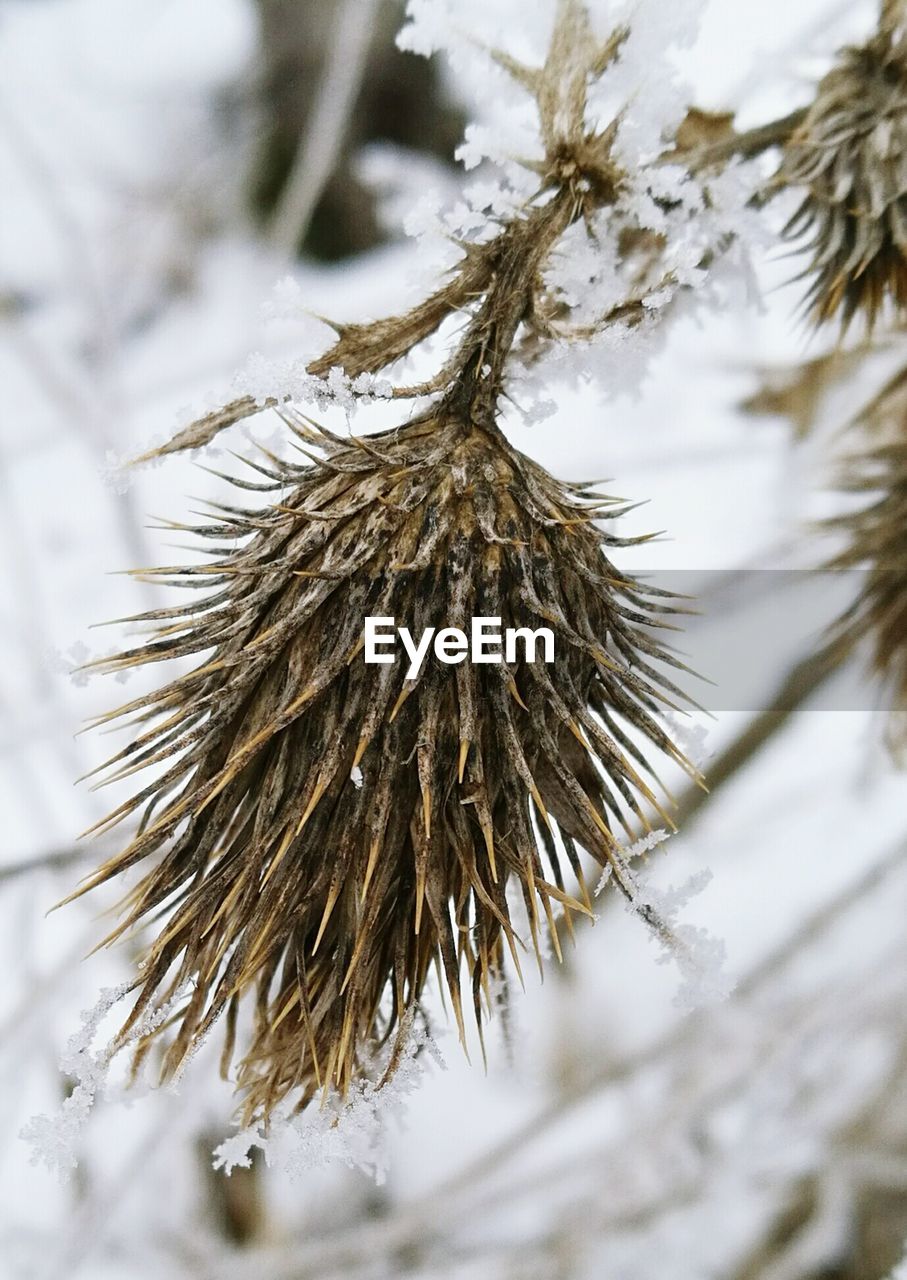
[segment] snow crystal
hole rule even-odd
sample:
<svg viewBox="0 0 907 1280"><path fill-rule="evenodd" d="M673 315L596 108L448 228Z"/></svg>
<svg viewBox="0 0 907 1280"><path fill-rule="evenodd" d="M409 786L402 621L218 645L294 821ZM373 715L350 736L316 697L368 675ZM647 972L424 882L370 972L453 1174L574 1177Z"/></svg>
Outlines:
<svg viewBox="0 0 907 1280"><path fill-rule="evenodd" d="M557 402L549 398L535 398L530 401L527 408L522 413L522 420L525 426L535 426L547 420L556 415L559 409Z"/></svg>
<svg viewBox="0 0 907 1280"><path fill-rule="evenodd" d="M376 142L366 145L355 161L356 177L377 196L376 210L381 225L394 234L404 232L413 208L424 199L426 192L435 192L430 204L436 209L454 201L461 194L459 182L450 168L435 157L425 155L394 144Z"/></svg>
<svg viewBox="0 0 907 1280"><path fill-rule="evenodd" d="M650 884L635 884L628 906L647 926L653 938L662 949L657 963L675 963L682 981L674 997L674 1004L687 1012L725 1000L734 988L725 970L726 950L724 942L699 926L675 923L681 910L711 882L711 871L703 869L678 887L671 886L666 890L657 890Z"/></svg>
<svg viewBox="0 0 907 1280"><path fill-rule="evenodd" d="M41 1163L65 1179L78 1165L79 1142L97 1098L107 1091L109 1070L117 1055L162 1025L186 995L187 986L180 987L160 1009L149 1009L136 1022L125 1037L115 1038L96 1051L92 1048L102 1022L112 1008L134 988L129 983L102 989L94 1006L81 1014L82 1027L69 1038L59 1063L62 1072L76 1083L56 1115L38 1115L31 1118L20 1132L20 1137L32 1147L31 1164ZM137 1095L132 1089L130 1100Z"/></svg>
<svg viewBox="0 0 907 1280"><path fill-rule="evenodd" d="M401 1029L406 1041L401 1060L390 1080L381 1082L390 1056L388 1050L371 1066L370 1077L354 1086L347 1101L329 1095L320 1106L314 1103L301 1114L294 1114L288 1105L272 1116L268 1133L260 1125L252 1125L223 1141L214 1152L214 1167L230 1174L234 1168L249 1168L253 1148L260 1148L269 1167L275 1167L293 1177L301 1177L313 1169L340 1162L371 1175L379 1185L385 1181L388 1168L388 1122L402 1119L406 1099L420 1083L426 1054L443 1069L444 1063L426 1027L414 1028L412 1013Z"/></svg>
<svg viewBox="0 0 907 1280"><path fill-rule="evenodd" d="M673 0L669 6L660 0L629 0L623 5L598 4L599 25L611 28L623 21L629 26L629 35L622 48L620 57L599 84L593 87L592 106L600 105L606 123L628 104L633 106L622 115L617 141L618 154L628 163L654 159L682 119L695 95L691 86L679 76L674 56L676 51L692 44L697 35L706 0Z"/></svg>
<svg viewBox="0 0 907 1280"><path fill-rule="evenodd" d="M704 724L695 721L690 718L682 718L671 712L666 712L661 715L665 725L669 731L673 740L694 767L701 770L713 756L715 751L709 745L709 728Z"/></svg>
<svg viewBox="0 0 907 1280"><path fill-rule="evenodd" d="M70 1037L60 1060L60 1070L77 1082L56 1116L40 1115L32 1117L23 1128L19 1136L32 1146L31 1164L42 1163L51 1171L65 1177L78 1165L78 1145L97 1095L105 1086L111 1057L107 1051L92 1051L92 1046L101 1022L107 1014L128 992L129 986L125 984L117 987L102 989L95 1005L81 1014L81 1028Z"/></svg>
<svg viewBox="0 0 907 1280"><path fill-rule="evenodd" d="M514 384L515 395L525 393L526 411L534 419L545 415L534 406L538 393L553 377L594 382L609 396L639 393L650 362L661 345L659 330L682 310L676 305L683 293L697 290L711 306L737 300L740 284L749 301L754 295L754 275L745 245L760 220L748 204L761 179L757 163L730 163L722 173L692 176L683 165L662 163L661 155L692 100L691 88L678 75L674 52L692 43L698 28L704 0L680 0L666 11L660 0L602 3L591 5L593 26L603 36L625 22L630 31L618 57L590 89L587 124L602 131L619 119L615 155L624 170L618 202L587 224L579 222L565 232L545 268L544 283L553 314L567 311L562 342L548 344L530 375ZM400 46L425 55L444 49L458 73L484 64L479 99L488 101L495 124L469 124L457 156L468 170L490 160L502 175L494 185L486 177L440 218L442 231L481 242L532 193L536 177L514 157L537 159L541 154L536 105L502 68L475 55L477 42L489 50L498 47L536 67L543 61L555 10L554 3L537 6L531 21L509 1L491 6L476 0L454 5L448 0L410 0ZM411 213L406 227L414 234L438 233L437 202L427 196ZM628 262L627 237L651 231L662 240L643 247L650 260ZM621 340L632 329L632 344Z"/></svg>
<svg viewBox="0 0 907 1280"><path fill-rule="evenodd" d="M76 641L64 652L54 647L50 647L45 651L44 660L46 666L51 672L68 675L72 684L77 687L84 687L89 683L90 673L84 668L93 655L83 641Z"/></svg>
<svg viewBox="0 0 907 1280"><path fill-rule="evenodd" d="M439 219L439 200L436 192L431 191L424 194L415 202L404 220L403 227L406 234L413 239L418 240L425 236L442 235L442 229Z"/></svg>
<svg viewBox="0 0 907 1280"><path fill-rule="evenodd" d="M263 406L270 400L313 404L320 410L336 406L351 414L358 406L390 398L393 393L392 383L371 373L361 373L351 380L339 366L332 367L325 379L308 373L306 359L302 357L286 360L272 359L258 352L250 356L243 370L233 380L234 393L239 396L247 395Z"/></svg>
<svg viewBox="0 0 907 1280"><path fill-rule="evenodd" d="M302 288L296 279L288 275L279 280L273 287L270 298L263 303L261 309L262 317L267 320L295 319L305 314Z"/></svg>
<svg viewBox="0 0 907 1280"><path fill-rule="evenodd" d="M686 1012L723 1001L730 995L734 986L725 971L726 950L724 942L699 926L677 923L677 917L693 898L704 890L713 877L708 869L701 870L679 886L660 889L634 875L629 868L630 860L648 852L668 839L669 833L659 828L621 851L620 886L625 896L627 908L642 920L661 950L657 964L675 963L681 980L673 1004ZM613 869L608 866L595 889L597 897L612 877Z"/></svg>
<svg viewBox="0 0 907 1280"><path fill-rule="evenodd" d="M111 449L105 451L103 464L99 469L104 486L119 497L125 496L132 488L135 482L135 477L129 466L130 457Z"/></svg>
<svg viewBox="0 0 907 1280"><path fill-rule="evenodd" d="M621 852L622 859L629 863L636 858L644 855L665 842L670 838L670 833L663 829L657 829L648 833L630 845L624 846ZM597 884L594 896L599 896L611 878L613 867L609 864L604 870Z"/></svg>

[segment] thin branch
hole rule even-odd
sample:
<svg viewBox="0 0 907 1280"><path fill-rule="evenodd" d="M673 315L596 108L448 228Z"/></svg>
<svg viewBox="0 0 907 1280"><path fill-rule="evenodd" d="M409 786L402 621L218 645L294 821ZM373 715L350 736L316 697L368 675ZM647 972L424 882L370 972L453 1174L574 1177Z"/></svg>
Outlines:
<svg viewBox="0 0 907 1280"><path fill-rule="evenodd" d="M907 21L907 0L882 0L880 20L880 27L884 30L893 31L899 26Z"/></svg>
<svg viewBox="0 0 907 1280"><path fill-rule="evenodd" d="M703 1035L703 1015L680 1021L649 1045L593 1073L570 1096L555 1098L506 1136L424 1194L396 1208L390 1215L378 1221L364 1222L294 1243L291 1260L274 1250L255 1252L254 1267L256 1275L266 1270L272 1280L308 1280L309 1276L348 1275L371 1259L388 1258L417 1244L450 1247L445 1232L458 1219L506 1196L504 1189L490 1196L483 1194L485 1180L500 1174L503 1166L521 1155L572 1112L604 1090L625 1084L642 1070L671 1059ZM893 875L903 871L907 854L907 842L903 838L854 883L847 886L809 916L753 968L739 984L731 1000L736 1007L757 996L808 947L816 943L854 907L885 886ZM251 1274L248 1261L239 1261L231 1269L225 1259L219 1275L239 1280ZM623 1214L607 1224L611 1229L625 1225ZM507 1192L519 1186L512 1178L506 1181ZM675 1185L669 1203L677 1205Z"/></svg>
<svg viewBox="0 0 907 1280"><path fill-rule="evenodd" d="M73 846L11 863L0 867L0 887L22 877L36 872L49 870L54 871L67 868L82 861L93 860L98 856L98 847L89 841L82 846Z"/></svg>
<svg viewBox="0 0 907 1280"><path fill-rule="evenodd" d="M380 0L340 0L337 6L333 39L306 131L300 142L289 176L272 218L269 237L274 246L288 256L294 256L307 231L312 215L337 163L362 79L374 29L374 20Z"/></svg>
<svg viewBox="0 0 907 1280"><path fill-rule="evenodd" d="M679 828L692 821L705 804L765 747L771 742L793 717L834 675L851 647L839 641L831 641L817 652L800 660L783 679L772 698L725 750L709 766L706 773L707 792L698 787L689 787L681 796L674 817Z"/></svg>
<svg viewBox="0 0 907 1280"><path fill-rule="evenodd" d="M815 653L802 658L784 677L770 701L749 722L737 736L709 765L705 772L705 787L692 783L680 795L671 817L677 828L683 831L713 799L716 793L726 785L768 745L806 704L837 672L852 646L842 640L833 640ZM575 929L587 923L587 917L579 917L573 923Z"/></svg>
<svg viewBox="0 0 907 1280"><path fill-rule="evenodd" d="M752 159L773 147L784 145L806 118L807 108L801 108L790 113L786 116L703 147L683 158L695 168L704 168L723 163L733 158ZM670 153L665 158L677 159L677 153Z"/></svg>
<svg viewBox="0 0 907 1280"><path fill-rule="evenodd" d="M615 1064L611 1064L593 1073L586 1082L568 1097L555 1099L520 1125L517 1129L456 1172L416 1204L424 1215L432 1204L446 1204L457 1194L474 1187L478 1179L502 1166L547 1132L568 1113L602 1090L624 1083L645 1067L665 1058L695 1037L701 1022L699 1018L686 1018L653 1042ZM754 996L784 970L802 951L825 935L849 909L868 897L904 866L907 855L907 843L902 839L854 883L848 885L799 924L782 942L757 963L737 985L731 1001L736 1005Z"/></svg>

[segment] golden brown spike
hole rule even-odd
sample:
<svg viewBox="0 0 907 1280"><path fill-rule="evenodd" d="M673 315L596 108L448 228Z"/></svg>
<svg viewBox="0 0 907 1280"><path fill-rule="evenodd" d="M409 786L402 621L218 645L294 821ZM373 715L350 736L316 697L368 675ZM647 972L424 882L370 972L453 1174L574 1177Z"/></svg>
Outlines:
<svg viewBox="0 0 907 1280"><path fill-rule="evenodd" d="M319 928L312 947L312 955L316 953L321 942L326 928L341 890L342 885L340 879L335 877L332 881Z"/></svg>
<svg viewBox="0 0 907 1280"><path fill-rule="evenodd" d="M457 769L457 779L459 784L462 784L470 745L469 741L464 739L460 741Z"/></svg>

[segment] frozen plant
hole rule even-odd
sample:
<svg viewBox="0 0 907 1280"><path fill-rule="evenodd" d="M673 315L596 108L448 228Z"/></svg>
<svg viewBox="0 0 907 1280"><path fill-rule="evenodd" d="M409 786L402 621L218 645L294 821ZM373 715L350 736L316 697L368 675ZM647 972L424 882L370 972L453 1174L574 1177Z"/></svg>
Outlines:
<svg viewBox="0 0 907 1280"><path fill-rule="evenodd" d="M628 506L585 485L561 482L511 445L501 429L502 405L511 398L533 413L531 377L543 384L577 352L583 376L605 375L612 355L636 381L648 343L687 300L723 301L728 278L749 279L747 255L764 175L755 160L803 125L803 112L740 134L729 117L690 109L665 56L688 32L680 5L666 29L662 4L592 8L577 0L557 0L524 51L507 48L508 33L462 36L460 7L416 2L403 41L421 52L449 46L455 65L486 59L495 89L519 104L511 135L470 132L462 158L498 167L465 189L462 203L430 222L429 234L449 248L436 288L404 314L364 323L335 323L334 345L280 370L253 362L241 396L186 427L150 457L208 446L223 429L264 409L277 409L303 462L265 450L236 488L257 495L253 508L224 502L210 523L182 527L208 541L209 562L158 569L159 581L205 590L201 598L139 615L157 634L98 667L115 672L166 659L194 659L199 664L113 714L139 718L139 735L109 762L110 779L159 765L152 779L97 827L104 831L137 814L138 832L78 893L141 867L116 936L167 912L132 985L137 997L123 1034L153 1017L138 1052L162 1045L164 1079L172 1077L217 1022L225 1025L224 1073L242 1036L238 1081L242 1128L267 1135L270 1120L303 1110L316 1096L354 1098L377 1051L388 1052L387 1084L406 1055L407 1026L437 965L464 1041L466 994L480 1032L509 959L517 973L527 941L538 958L591 909L583 859L604 871L681 966L685 981L718 990L719 945L672 921L674 905L641 896L622 846L652 829L652 815L673 826L653 763L661 756L701 782L661 715L686 703L672 671L684 667L656 636L682 608L674 597L624 573L613 560L627 544L610 525ZM414 633L441 620L462 629L470 615L553 629L561 655L557 664L426 665L411 679L361 661L365 616L399 617ZM337 436L300 407L356 409L377 400L411 403L399 425L381 434ZM403 379L402 362L431 339L443 339L440 368L417 384ZM517 932L507 889L522 896L530 938ZM189 986L172 1017L155 1016ZM248 996L254 1012L247 1028L239 1009Z"/></svg>

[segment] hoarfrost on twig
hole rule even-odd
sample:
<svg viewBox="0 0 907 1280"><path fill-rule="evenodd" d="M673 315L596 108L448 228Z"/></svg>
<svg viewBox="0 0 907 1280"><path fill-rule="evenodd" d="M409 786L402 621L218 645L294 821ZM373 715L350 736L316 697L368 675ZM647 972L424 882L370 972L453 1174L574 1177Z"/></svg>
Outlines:
<svg viewBox="0 0 907 1280"><path fill-rule="evenodd" d="M726 949L724 942L700 926L677 923L677 917L693 898L704 890L713 878L708 868L698 872L681 885L661 890L632 872L629 865L630 861L649 852L670 838L667 831L658 828L621 851L619 881L628 909L641 920L661 949L658 964L674 962L682 980L674 998L675 1005L687 1012L722 1001L730 995L734 985L725 971ZM613 866L607 866L596 888L596 897L613 877Z"/></svg>
<svg viewBox="0 0 907 1280"><path fill-rule="evenodd" d="M111 1064L121 1051L138 1042L165 1022L187 991L181 987L162 1008L149 1010L140 1018L125 1037L116 1037L98 1050L92 1047L105 1016L135 987L131 982L114 987L103 988L94 1006L80 1014L82 1026L68 1040L59 1062L61 1071L76 1083L56 1115L41 1114L32 1117L21 1130L20 1137L32 1147L31 1164L42 1163L65 1180L78 1165L79 1143L97 1098L106 1092Z"/></svg>

